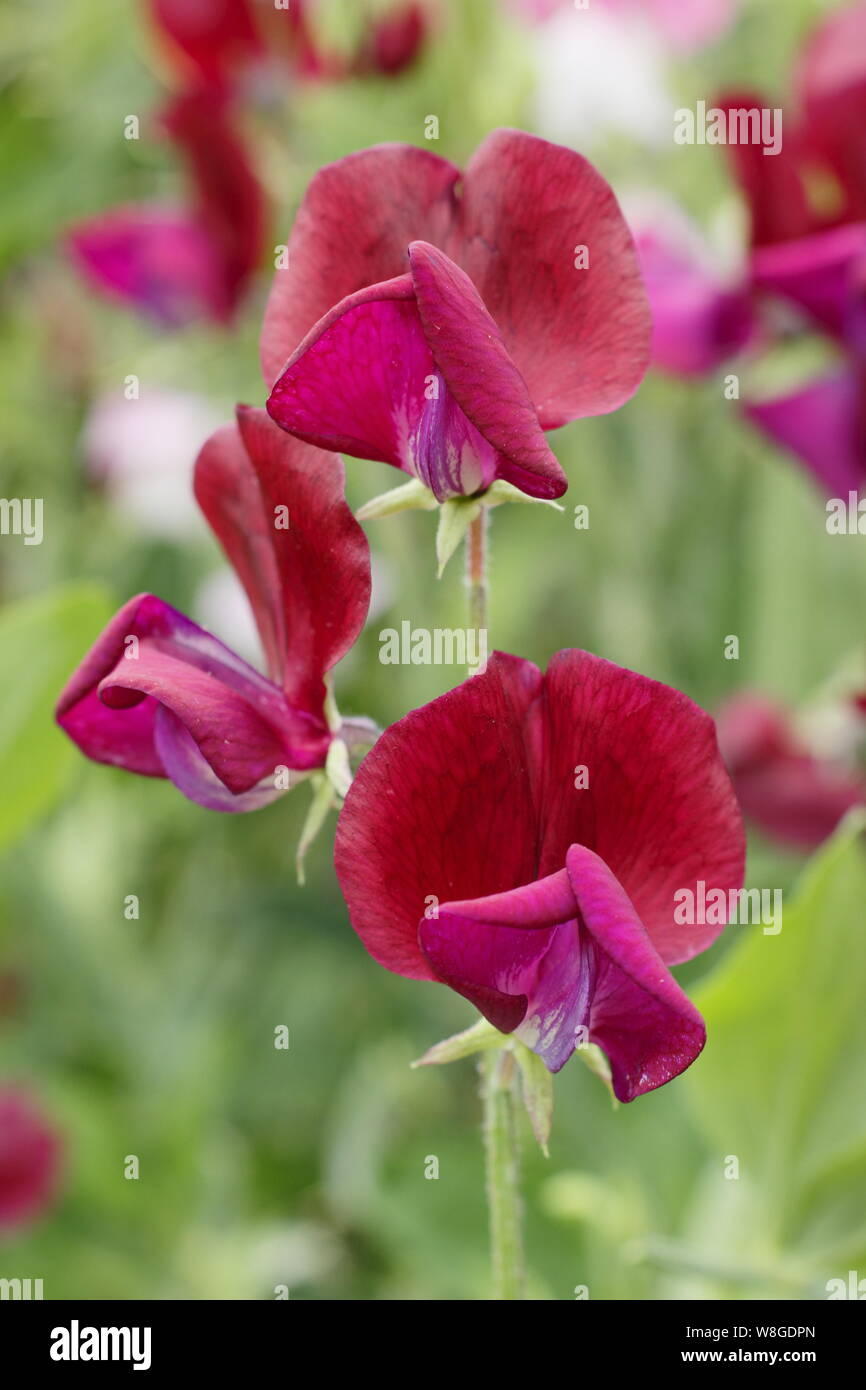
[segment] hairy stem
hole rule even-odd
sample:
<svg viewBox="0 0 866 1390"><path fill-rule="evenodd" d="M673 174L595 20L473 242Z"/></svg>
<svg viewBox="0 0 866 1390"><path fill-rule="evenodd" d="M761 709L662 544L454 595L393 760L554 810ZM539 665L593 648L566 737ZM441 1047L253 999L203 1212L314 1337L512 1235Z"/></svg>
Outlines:
<svg viewBox="0 0 866 1390"><path fill-rule="evenodd" d="M489 1213L494 1300L517 1301L522 1300L524 1282L522 1228L522 1205L519 1187L519 1161L516 1119L514 1058L509 1051L495 1050L484 1054L479 1061L486 1168L486 1184Z"/></svg>

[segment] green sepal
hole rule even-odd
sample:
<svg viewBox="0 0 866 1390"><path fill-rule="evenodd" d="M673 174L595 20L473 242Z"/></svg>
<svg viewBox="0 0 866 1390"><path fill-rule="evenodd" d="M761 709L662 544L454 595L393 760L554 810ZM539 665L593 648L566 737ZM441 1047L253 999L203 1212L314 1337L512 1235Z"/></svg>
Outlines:
<svg viewBox="0 0 866 1390"><path fill-rule="evenodd" d="M363 521L380 518L408 510L433 510L439 505L433 492L419 480L414 478L405 484L390 490L371 499L360 507L356 513L356 520Z"/></svg>

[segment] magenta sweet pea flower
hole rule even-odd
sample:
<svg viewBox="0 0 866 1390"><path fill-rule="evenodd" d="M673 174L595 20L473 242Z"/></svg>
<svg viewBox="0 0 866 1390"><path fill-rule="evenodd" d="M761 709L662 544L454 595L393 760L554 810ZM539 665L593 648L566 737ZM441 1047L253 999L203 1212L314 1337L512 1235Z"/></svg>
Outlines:
<svg viewBox="0 0 866 1390"><path fill-rule="evenodd" d="M41 1215L54 1199L60 1174L62 1147L58 1133L46 1120L29 1095L21 1090L7 1086L0 1088L0 1234L26 1224Z"/></svg>
<svg viewBox="0 0 866 1390"><path fill-rule="evenodd" d="M90 284L106 294L127 303L164 327L177 327L204 317L224 324L232 320L258 264L264 231L265 207L262 189L233 127L226 100L215 91L201 90L174 99L162 116L162 123L188 167L191 190L190 206L174 207L146 204L118 207L72 228L67 237L72 256Z"/></svg>
<svg viewBox="0 0 866 1390"><path fill-rule="evenodd" d="M555 655L545 675L527 661L496 652L484 672L389 728L362 763L338 823L335 866L354 926L370 954L388 969L411 978L443 982L470 1000L494 1026L521 1039L557 1072L586 1037L607 1052L616 1096L627 1101L674 1078L696 1058L706 1040L703 1021L667 969L706 948L720 931L719 925L677 925L675 895L699 882L728 891L743 882L744 840L741 821L710 718L679 692L584 652L571 650Z"/></svg>
<svg viewBox="0 0 866 1390"><path fill-rule="evenodd" d="M563 494L568 482L543 433L581 417L614 410L634 393L647 367L650 319L631 238L611 189L587 161L574 152L518 131L500 130L483 141L464 172L427 150L394 144L361 151L319 171L306 191L289 244L288 268L277 272L266 312L261 348L264 375L273 384L267 411L282 428L317 446L391 464L424 482L439 500L480 493L500 478L532 496L549 499Z"/></svg>
<svg viewBox="0 0 866 1390"><path fill-rule="evenodd" d="M236 424L219 430L203 447L195 467L197 500L250 598L266 659L265 677L214 637L159 598L146 594L130 600L107 627L64 689L57 706L57 721L88 757L144 775L170 778L187 797L216 811L247 811L266 804L288 789L278 770L310 771L324 766L335 731L327 720L325 676L353 644L363 624L371 595L368 544L343 497L343 463L333 454L320 454L277 430L262 411L240 406Z"/></svg>
<svg viewBox="0 0 866 1390"><path fill-rule="evenodd" d="M733 697L718 713L719 744L732 777L736 794L745 817L769 838L795 850L813 850L832 834L844 814L855 806L866 804L866 775L841 760L818 756L795 731L789 712L774 701L750 692ZM862 721L863 709L859 710L858 722Z"/></svg>

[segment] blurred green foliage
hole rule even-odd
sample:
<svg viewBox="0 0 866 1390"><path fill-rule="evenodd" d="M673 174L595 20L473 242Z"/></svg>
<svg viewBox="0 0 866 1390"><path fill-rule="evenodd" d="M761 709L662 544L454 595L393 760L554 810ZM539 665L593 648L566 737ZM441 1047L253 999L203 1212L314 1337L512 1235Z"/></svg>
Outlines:
<svg viewBox="0 0 866 1390"><path fill-rule="evenodd" d="M85 764L50 726L50 699L104 621L107 590L116 604L147 588L189 612L200 580L219 564L213 540L159 541L138 534L83 473L79 434L90 403L134 371L148 387L201 391L229 416L235 400L263 401L255 350L268 270L231 335L197 327L169 338L82 288L58 242L69 222L126 200L172 195L179 175L146 121L161 101L160 74L137 8L9 0L0 12L3 220L0 415L3 427L2 494L45 497L46 535L40 547L0 542L0 693L4 855L0 896L0 1072L33 1088L65 1134L66 1173L61 1201L40 1225L0 1249L0 1274L44 1278L47 1297L270 1298L279 1283L304 1299L479 1299L488 1292L485 1217L473 1062L410 1072L410 1059L472 1020L468 1006L445 990L386 975L353 938L330 868L328 835L311 852L305 891L294 884L293 853L308 794L304 787L266 811L237 819L203 812L164 784ZM690 1076L615 1112L597 1079L573 1062L558 1079L550 1160L543 1160L525 1131L525 1182L532 1297L567 1300L584 1283L595 1298L798 1296L863 1261L863 862L847 832L809 873L778 939L733 927L712 952L679 972L689 988L699 979L712 1042ZM861 641L866 581L860 538L827 537L822 500L804 473L749 432L717 381L685 385L652 377L617 416L573 425L553 438L571 480L566 509L503 507L492 518L493 642L543 664L557 648L578 644L679 687L710 709L737 687L756 686L796 702L832 676ZM308 177L321 163L381 139L422 141L425 116L440 115L439 153L461 161L495 124L532 125L532 66L526 40L492 0L443 0L443 25L420 66L405 77L275 93L248 121L274 205L274 244L283 240ZM340 708L388 722L456 682L459 671L380 665L377 632L391 624L460 625L464 598L457 562L435 583L432 516L410 514L368 525L386 602L338 676ZM744 0L740 25L721 43L670 73L678 105L736 81L779 92L816 5ZM718 150L639 149L614 139L589 152L616 188L665 188L707 223L733 199ZM789 888L798 863L763 844L751 845L750 882ZM348 461L351 500L357 504L399 480L384 466ZM145 138L124 141L123 118L140 114ZM725 1155L740 1156L741 1181L724 1180ZM740 661L722 658L728 633L740 635ZM590 507L590 530L573 528L575 505ZM439 1157L439 1181L424 1179L426 1156ZM123 1178L129 1154L140 1157L140 1179ZM291 1031L288 1051L273 1047L280 1024ZM123 915L129 894L139 897L139 918Z"/></svg>

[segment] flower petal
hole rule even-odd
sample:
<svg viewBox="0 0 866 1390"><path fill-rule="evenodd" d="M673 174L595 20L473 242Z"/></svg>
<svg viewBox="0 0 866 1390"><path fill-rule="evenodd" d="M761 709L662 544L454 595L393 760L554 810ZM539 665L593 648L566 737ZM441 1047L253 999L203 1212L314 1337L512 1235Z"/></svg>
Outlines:
<svg viewBox="0 0 866 1390"><path fill-rule="evenodd" d="M498 328L468 276L443 252L423 241L416 241L409 247L409 259L421 324L437 365L451 394L468 418L500 455L496 474L533 496L548 498L560 497L567 487L567 479L545 439L525 383L507 351Z"/></svg>
<svg viewBox="0 0 866 1390"><path fill-rule="evenodd" d="M212 636L156 597L143 594L126 604L105 630L61 694L57 709L58 722L89 758L150 776L168 775L155 740L154 720L162 704L183 724L216 776L233 793L247 792L279 766L306 768L323 765L328 743L327 730L288 708L280 690Z"/></svg>
<svg viewBox="0 0 866 1390"><path fill-rule="evenodd" d="M515 1034L542 1057L551 1072L560 1070L581 1041L580 1028L608 1054L616 1097L625 1102L672 1079L693 1062L706 1041L703 1022L660 958L625 891L601 858L582 846L570 847L566 869L511 891L476 900L444 904L435 919L422 918L418 938L438 977L474 1003L495 1027Z"/></svg>
<svg viewBox="0 0 866 1390"><path fill-rule="evenodd" d="M455 166L426 150L403 144L387 144L358 152L321 169L309 184L292 230L287 268L276 273L267 306L261 341L262 368L267 385L271 385L306 334L339 302L360 289L406 273L409 243L420 237L448 249L454 238L455 186L461 174Z"/></svg>
<svg viewBox="0 0 866 1390"><path fill-rule="evenodd" d="M634 393L649 364L650 316L632 239L613 192L599 173L578 153L519 131L499 130L487 137L466 167L461 218L466 245L458 258L477 286L526 385L544 429L556 428L575 418L613 411ZM588 268L575 268L577 247L588 249Z"/></svg>
<svg viewBox="0 0 866 1390"><path fill-rule="evenodd" d="M253 608L272 678L283 686L289 704L321 718L324 695L323 678L354 643L365 621L370 595L370 558L366 536L345 501L342 460L292 438L274 425L263 410L239 407L237 425L222 428L206 443L195 464L195 497L244 585Z"/></svg>
<svg viewBox="0 0 866 1390"><path fill-rule="evenodd" d="M541 688L541 674L531 663L495 652L485 671L401 720L385 732L361 764L337 825L335 864L353 926L371 955L390 970L415 978L432 979L435 975L418 942L418 922L440 903L483 896L522 885L535 878L536 832L530 746L538 736L533 713Z"/></svg>
<svg viewBox="0 0 866 1390"><path fill-rule="evenodd" d="M143 205L117 208L74 226L67 235L67 243L75 261L93 286L148 315L165 327L179 327L205 314L216 313L219 299L219 268L211 242L202 227L188 213Z"/></svg>
<svg viewBox="0 0 866 1390"><path fill-rule="evenodd" d="M687 960L709 945L723 928L716 924L685 926L674 923L675 893L703 880L710 888L740 888L743 879L745 844L741 818L729 777L719 753L712 719L681 692L585 652L570 649L553 656L545 678L546 762L540 800L544 822L538 876L559 870L571 845L584 845L602 858L627 893L662 959L669 964Z"/></svg>
<svg viewBox="0 0 866 1390"><path fill-rule="evenodd" d="M752 261L752 276L757 287L791 300L813 317L819 325L844 341L856 325L852 322L858 275L866 268L866 224L857 223L810 236L756 249Z"/></svg>

